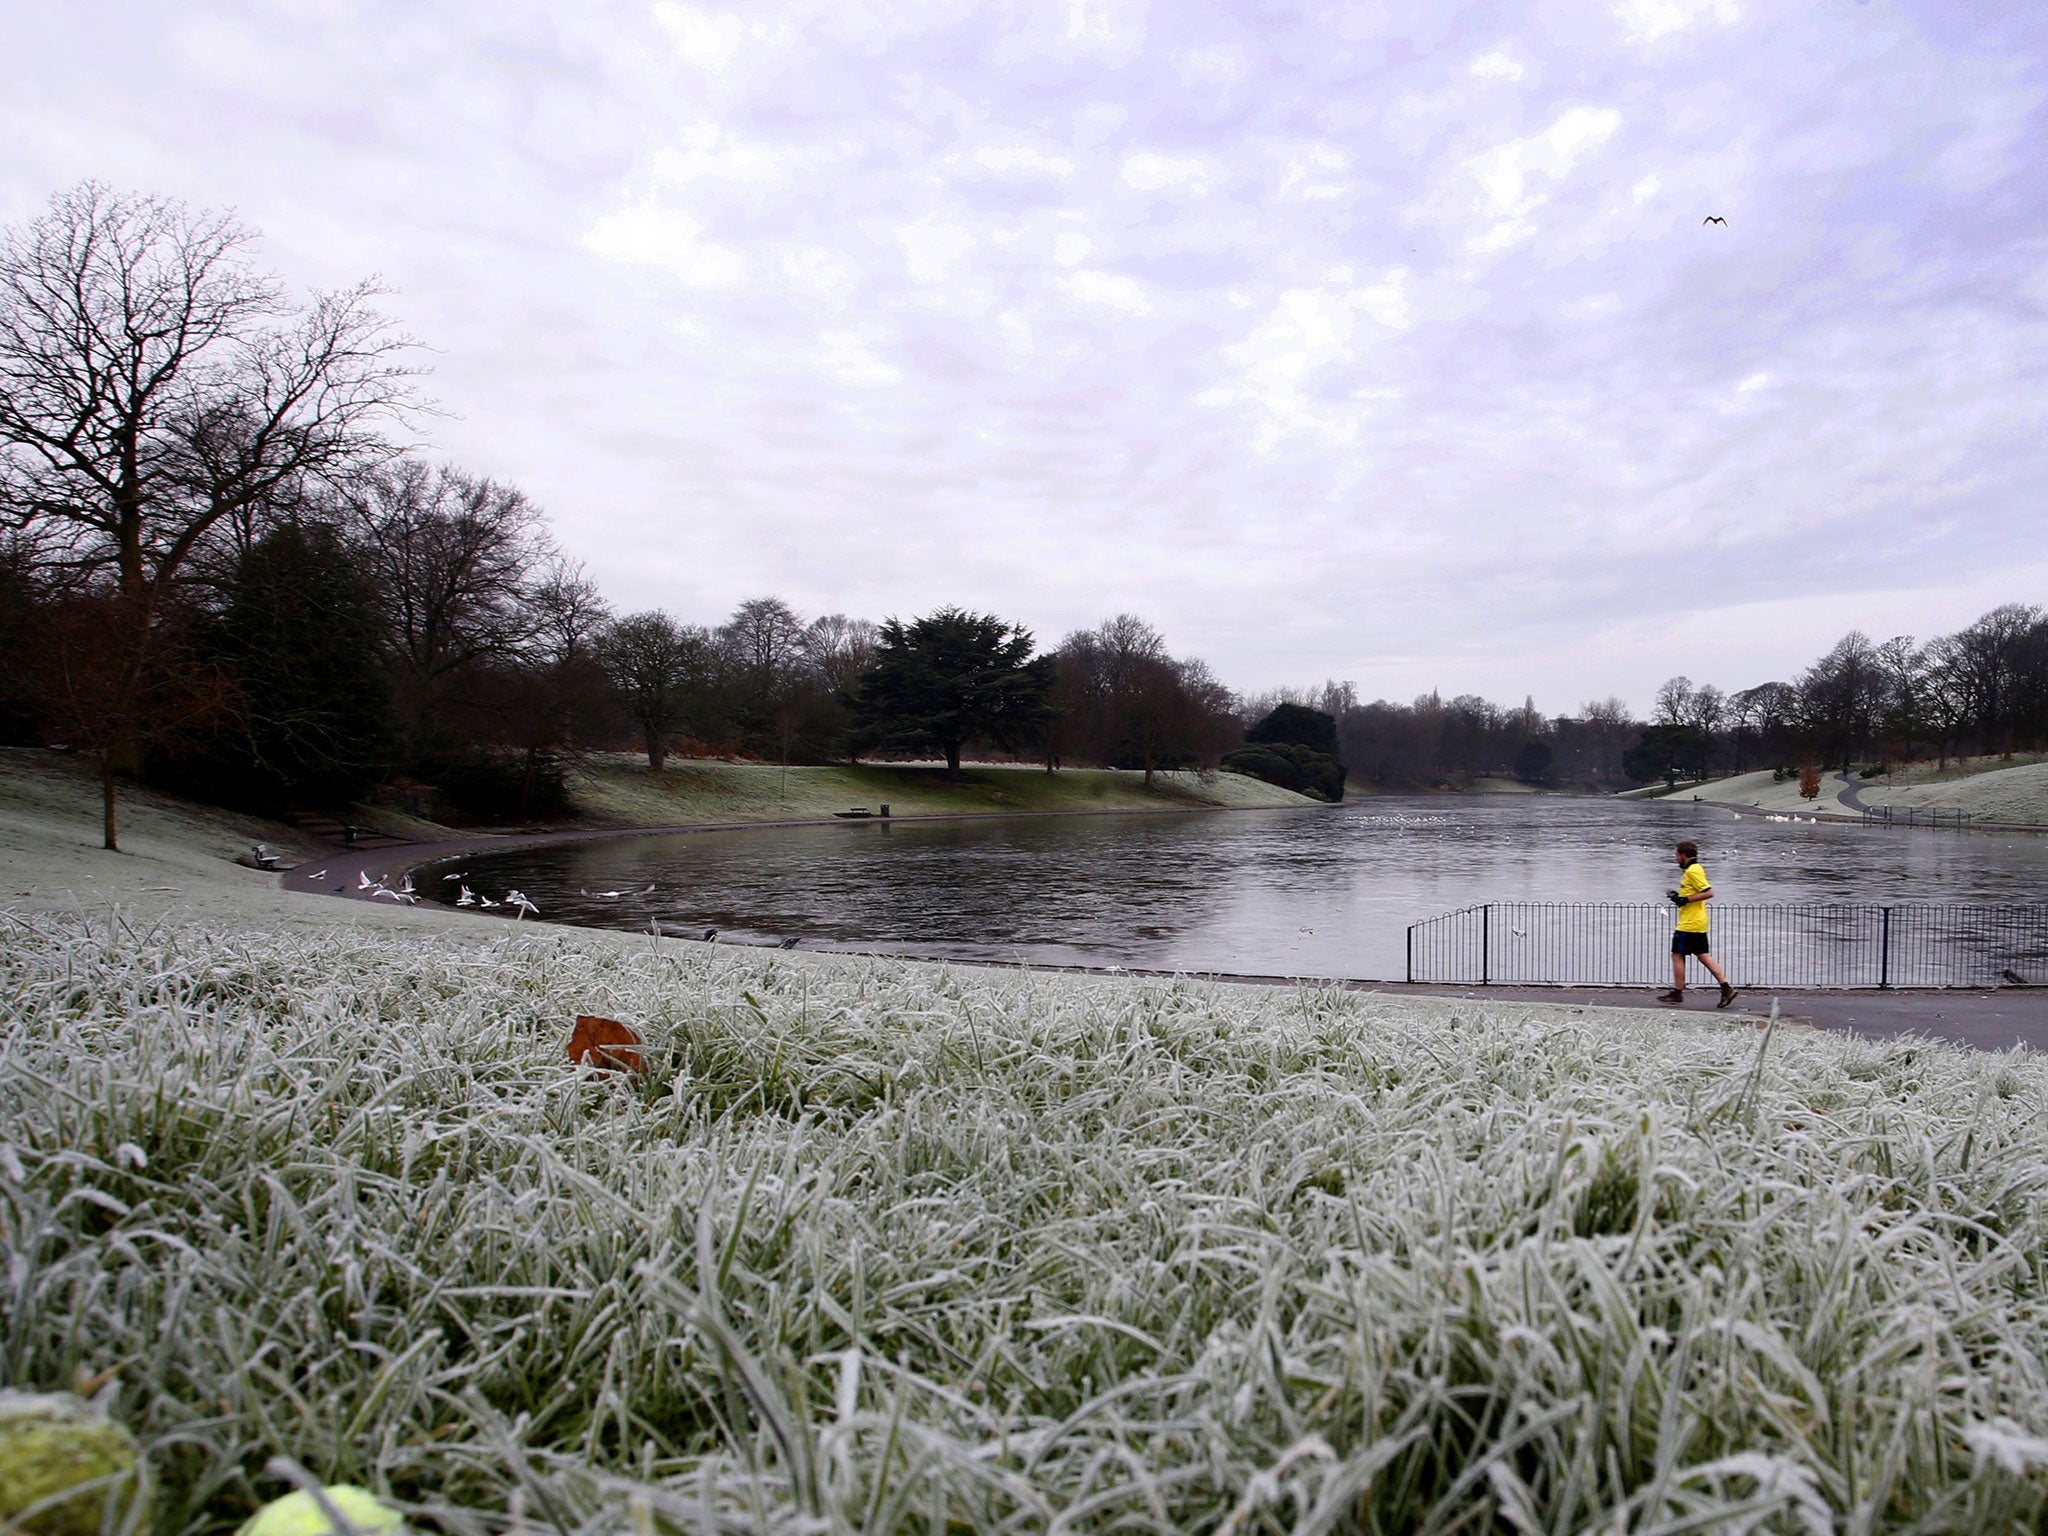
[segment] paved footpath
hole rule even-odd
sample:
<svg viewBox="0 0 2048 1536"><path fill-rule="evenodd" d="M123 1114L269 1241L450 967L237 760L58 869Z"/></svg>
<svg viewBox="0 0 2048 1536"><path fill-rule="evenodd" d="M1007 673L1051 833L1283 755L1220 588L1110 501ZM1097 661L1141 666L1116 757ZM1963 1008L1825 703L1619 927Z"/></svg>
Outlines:
<svg viewBox="0 0 2048 1536"><path fill-rule="evenodd" d="M1742 992L1729 1012L1754 1019L1767 1015L1775 997L1782 1019L1871 1038L1887 1038L1911 1034L1926 1035L1985 1050L2004 1051L2018 1045L2048 1051L2048 986L2027 988ZM1617 1007L1656 1007L1653 989L1592 988L1446 987L1359 983L1375 991ZM1663 1008L1672 1015L1726 1017L1714 1008L1715 989L1706 986L1692 993L1684 1006Z"/></svg>
<svg viewBox="0 0 2048 1536"><path fill-rule="evenodd" d="M2002 1051L2018 1045L2048 1051L2048 987L1819 992L1793 991L1775 994L1782 1019L1878 1039L1918 1033L1985 1050ZM450 858L550 844L644 835L649 828L469 837L449 842L413 844L370 850L322 849L282 876L284 888L354 899L384 900L361 889L361 880L397 882L404 871ZM1629 1009L1657 1008L1654 988L1449 986L1336 979L1217 974L1209 980L1260 985L1318 984L1368 992ZM1728 1015L1715 1011L1713 988L1699 988L1683 1008L1661 1008L1676 1016L1744 1017L1756 1022L1768 1016L1774 994L1745 990ZM1173 973L1128 969L1046 966L1032 968L1093 974L1164 975ZM696 825L652 830L703 832L733 830L729 825ZM837 823L790 822L754 824L765 827ZM477 913L477 921L503 920L488 913Z"/></svg>

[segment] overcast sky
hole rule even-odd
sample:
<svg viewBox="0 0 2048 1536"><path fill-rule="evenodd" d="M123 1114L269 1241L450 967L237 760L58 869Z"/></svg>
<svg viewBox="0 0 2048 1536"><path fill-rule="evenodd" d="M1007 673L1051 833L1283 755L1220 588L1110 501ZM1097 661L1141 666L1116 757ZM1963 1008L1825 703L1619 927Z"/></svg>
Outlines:
<svg viewBox="0 0 2048 1536"><path fill-rule="evenodd" d="M0 220L23 220L80 177L238 211L278 274L310 289L382 274L388 311L432 350L430 451L526 488L621 611L655 606L707 623L756 594L874 619L959 603L1026 623L1042 641L1132 610L1241 690L1351 678L1366 697L1474 691L1556 713L1615 692L1640 709L1673 672L1733 689L1793 674L1847 629L1933 635L2001 601L2048 601L2048 6L2037 0L1349 0L1341 4L1099 0L756 0L732 10L671 2L0 3L11 62L0 106Z"/></svg>

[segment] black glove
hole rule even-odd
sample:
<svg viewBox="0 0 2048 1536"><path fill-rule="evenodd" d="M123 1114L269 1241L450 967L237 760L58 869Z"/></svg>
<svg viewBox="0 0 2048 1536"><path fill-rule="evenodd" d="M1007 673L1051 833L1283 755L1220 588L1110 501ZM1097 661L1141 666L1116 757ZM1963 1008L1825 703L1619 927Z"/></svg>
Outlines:
<svg viewBox="0 0 2048 1536"><path fill-rule="evenodd" d="M1675 906L1682 906L1687 904L1687 898L1675 889L1666 891L1667 897Z"/></svg>

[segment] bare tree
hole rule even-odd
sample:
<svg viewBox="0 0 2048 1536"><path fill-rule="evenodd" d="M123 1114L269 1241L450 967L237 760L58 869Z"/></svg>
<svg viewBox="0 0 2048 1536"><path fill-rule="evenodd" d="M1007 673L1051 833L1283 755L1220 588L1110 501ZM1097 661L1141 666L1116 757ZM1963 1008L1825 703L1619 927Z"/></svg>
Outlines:
<svg viewBox="0 0 2048 1536"><path fill-rule="evenodd" d="M641 731L651 771L660 774L665 764L669 741L700 703L714 660L711 637L702 627L681 625L664 612L654 611L627 616L610 626L597 641L598 657L636 727Z"/></svg>
<svg viewBox="0 0 2048 1536"><path fill-rule="evenodd" d="M1686 726L1693 724L1695 689L1689 677L1679 675L1669 679L1658 689L1653 706L1652 724Z"/></svg>
<svg viewBox="0 0 2048 1536"><path fill-rule="evenodd" d="M49 538L49 555L83 578L107 577L118 599L85 603L72 618L107 626L100 640L78 651L107 657L108 675L157 676L151 657L169 588L213 532L311 480L342 478L389 451L377 428L415 404L404 339L369 307L375 290L366 284L296 305L245 259L252 235L223 214L191 212L174 200L122 195L90 181L53 197L44 217L0 235L0 516ZM102 757L108 847L113 847L115 772L135 765L145 718L123 705L94 734ZM134 647L128 662L115 665L107 646Z"/></svg>
<svg viewBox="0 0 2048 1536"><path fill-rule="evenodd" d="M803 620L781 598L763 597L742 602L716 634L746 694L766 700L786 684L804 656L807 633Z"/></svg>
<svg viewBox="0 0 2048 1536"><path fill-rule="evenodd" d="M860 674L873 658L879 630L873 622L835 613L817 618L805 629L800 647L802 658L820 683L834 698L851 698L857 691Z"/></svg>
<svg viewBox="0 0 2048 1536"><path fill-rule="evenodd" d="M548 590L561 595L564 578L539 510L518 489L448 467L434 468L408 458L362 480L344 497L348 518L386 607L401 708L415 745L432 734L455 679L478 661L512 659L521 648L552 633L559 640L582 623L541 599Z"/></svg>
<svg viewBox="0 0 2048 1536"><path fill-rule="evenodd" d="M403 355L411 345L368 306L377 291L367 284L294 305L275 282L246 264L252 235L223 214L191 212L175 200L120 195L91 181L53 197L47 215L0 236L0 500L18 523L51 523L66 532L69 557L85 565L112 565L124 596L147 605L213 527L303 479L346 474L390 452L376 429L417 403Z"/></svg>

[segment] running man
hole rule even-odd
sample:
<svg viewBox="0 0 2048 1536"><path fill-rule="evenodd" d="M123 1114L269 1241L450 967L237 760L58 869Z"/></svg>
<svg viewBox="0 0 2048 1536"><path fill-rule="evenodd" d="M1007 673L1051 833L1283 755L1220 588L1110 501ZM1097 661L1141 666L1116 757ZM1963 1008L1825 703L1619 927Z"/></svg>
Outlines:
<svg viewBox="0 0 2048 1536"><path fill-rule="evenodd" d="M1679 1006L1684 1003L1687 955L1696 955L1720 985L1718 1008L1727 1008L1738 994L1709 950L1707 904L1714 894L1698 858L1698 846L1690 840L1676 844L1676 860L1682 871L1679 887L1667 894L1678 909L1671 948L1673 980L1672 989L1658 996L1658 1001Z"/></svg>

